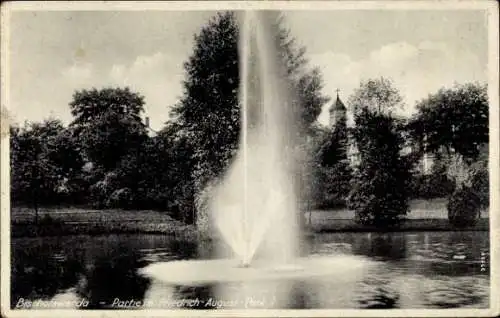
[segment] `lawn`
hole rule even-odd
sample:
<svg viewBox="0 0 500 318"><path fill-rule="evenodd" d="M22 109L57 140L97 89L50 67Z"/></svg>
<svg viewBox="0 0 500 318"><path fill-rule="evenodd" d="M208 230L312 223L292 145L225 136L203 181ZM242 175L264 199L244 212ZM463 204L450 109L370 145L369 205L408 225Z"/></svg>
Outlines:
<svg viewBox="0 0 500 318"><path fill-rule="evenodd" d="M12 231L14 236L58 235L71 234L138 233L153 233L173 235L183 235L187 232L191 237L195 231L193 226L188 226L171 217L168 213L148 210L98 210L78 208L39 208L39 220L44 220L45 216L50 216L50 222L38 227L34 225L35 214L33 209L25 207L13 207L11 211ZM441 198L434 200L415 200L411 202L407 219L398 230L408 231L417 230L455 230L449 224L447 219L446 200ZM345 209L321 210L311 211L309 228L314 231L371 231L376 229L355 224L353 220L355 212ZM482 218L476 226L468 228L474 230L488 230L489 226L488 209L482 212ZM306 213L306 218L309 222L309 213Z"/></svg>
<svg viewBox="0 0 500 318"><path fill-rule="evenodd" d="M403 230L453 230L454 228L449 225L446 205L448 199L442 198L430 200L412 200L410 203L410 209L406 217L406 220L400 229ZM357 226L353 221L354 217L354 211L346 209L338 209L334 210L313 210L310 217L310 227L317 231L350 231L367 230L370 228ZM489 210L485 209L481 211L481 219L473 229L477 229L484 230L489 228ZM309 214L306 212L306 218L309 222Z"/></svg>
<svg viewBox="0 0 500 318"><path fill-rule="evenodd" d="M113 209L101 210L78 208L73 207L69 208L60 207L55 207L45 208L43 207L39 209L39 218L41 219L48 214L53 220L61 220L70 223L103 222L136 222L153 223L176 222L168 213L149 210L131 210ZM11 217L13 222L25 222L34 220L35 216L35 212L32 208L24 207L11 207Z"/></svg>
<svg viewBox="0 0 500 318"><path fill-rule="evenodd" d="M13 207L11 210L11 228L13 237L26 236L89 234L130 233L138 233L161 234L186 237L191 238L196 235L194 228L179 221L172 218L168 213L148 210L121 210L117 209L103 210L98 210L78 208L39 208L39 219L41 224L38 226L34 224L35 217L35 213L33 209L24 207ZM48 215L51 219L46 219Z"/></svg>
<svg viewBox="0 0 500 318"><path fill-rule="evenodd" d="M410 203L410 210L407 215L407 219L448 219L446 204L447 204L447 199L443 198L438 199L428 200L412 200ZM326 222L329 220L335 220L354 219L354 211L346 209L337 209L335 210L314 210L312 214L312 223L319 223ZM488 218L489 209L484 209L481 214L482 218Z"/></svg>

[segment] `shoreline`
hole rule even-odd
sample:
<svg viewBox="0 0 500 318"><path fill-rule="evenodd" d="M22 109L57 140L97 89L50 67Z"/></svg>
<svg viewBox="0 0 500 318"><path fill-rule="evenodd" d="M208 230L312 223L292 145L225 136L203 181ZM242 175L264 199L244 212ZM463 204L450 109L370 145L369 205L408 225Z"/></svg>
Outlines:
<svg viewBox="0 0 500 318"><path fill-rule="evenodd" d="M181 226L164 223L153 223L131 222L126 223L118 222L99 223L95 222L71 222L57 221L51 224L39 224L37 225L32 222L11 222L11 238L36 237L57 237L77 235L94 235L117 234L145 234L164 235L183 240L194 240L198 239L200 235L194 226L186 225Z"/></svg>
<svg viewBox="0 0 500 318"><path fill-rule="evenodd" d="M313 232L321 233L350 232L411 232L434 231L489 231L489 218L480 218L475 225L463 227L455 227L449 223L448 219L435 219L430 218L426 219L405 219L399 226L395 226L388 228L379 228L372 226L356 224L354 220L338 219L329 224L323 224L313 225L311 228Z"/></svg>
<svg viewBox="0 0 500 318"><path fill-rule="evenodd" d="M67 207L50 207L40 208L38 215L38 225L34 222L35 214L32 209L20 206L13 206L11 210L11 237L37 237L81 235L130 234L144 234L165 235L186 240L206 239L207 235L198 230L195 225L188 225L178 220L171 213L149 210L122 210L118 209L98 210L89 208ZM306 223L306 231L312 235L316 233L394 232L452 231L490 231L489 220L487 210L475 225L462 228L455 227L448 223L447 214L442 203L436 204L435 201L415 204L408 217L399 226L390 228L379 228L372 226L366 226L355 223L352 212L344 209L311 211L304 214Z"/></svg>
<svg viewBox="0 0 500 318"><path fill-rule="evenodd" d="M192 241L200 239L203 235L192 225L180 225L164 223L128 222L108 222L104 223L92 222L74 222L54 221L47 224L40 223L37 225L32 222L13 222L11 225L11 238L36 237L58 237L76 235L132 234L166 235L176 239ZM322 233L337 233L348 232L352 233L381 232L412 232L435 231L489 231L489 219L482 218L473 226L458 228L450 225L446 219L415 219L407 220L398 227L386 228L378 228L371 226L366 226L357 224L350 220L341 220L337 223L326 225L307 227L308 232L312 235Z"/></svg>

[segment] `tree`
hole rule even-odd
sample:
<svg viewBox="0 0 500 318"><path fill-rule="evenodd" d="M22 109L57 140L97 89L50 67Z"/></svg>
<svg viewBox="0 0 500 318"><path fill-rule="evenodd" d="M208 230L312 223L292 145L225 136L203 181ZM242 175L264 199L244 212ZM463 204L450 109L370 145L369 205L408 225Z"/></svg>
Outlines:
<svg viewBox="0 0 500 318"><path fill-rule="evenodd" d="M28 203L35 209L35 221L38 221L38 208L41 203L52 204L61 201L67 192L74 175L77 174L83 162L76 147L69 139L68 131L59 120L48 119L40 123L27 123L23 128L11 127L11 192L13 201Z"/></svg>
<svg viewBox="0 0 500 318"><path fill-rule="evenodd" d="M317 154L319 157L320 161L323 166L330 167L334 165L340 161L344 161L348 159L347 154L348 140L347 136L348 130L346 123L346 119L345 117L338 121L334 128L327 133Z"/></svg>
<svg viewBox="0 0 500 318"><path fill-rule="evenodd" d="M328 132L319 150L315 155L318 159L319 163L316 168L319 169L319 175L317 176L320 180L322 197L320 199L320 206L327 207L345 206L346 200L350 190L350 184L352 171L347 153L348 141L348 132L345 115L338 120L333 129Z"/></svg>
<svg viewBox="0 0 500 318"><path fill-rule="evenodd" d="M143 145L148 139L145 126L142 122L140 117L144 106L144 99L140 94L131 92L129 88L106 88L98 90L94 88L90 90L76 91L70 104L71 112L74 118L70 126L74 138L77 142L86 161L90 166L82 177L82 183L86 183L91 200L96 207L121 207L126 208L137 207L135 198L139 179L139 172L138 167Z"/></svg>
<svg viewBox="0 0 500 318"><path fill-rule="evenodd" d="M489 201L484 197L489 194L488 183L480 180L488 180L488 161L484 154L489 139L487 86L475 83L467 83L448 89L443 88L417 104L418 111L407 126L415 143L420 144L419 151L439 154L445 149L449 163L447 169L448 176L455 181L455 190L449 199L448 212L450 222L458 226L473 224L480 214L480 206L485 204Z"/></svg>
<svg viewBox="0 0 500 318"><path fill-rule="evenodd" d="M487 86L474 83L456 85L448 90L444 88L417 103L417 112L410 122L409 127L413 137L423 143L427 152L435 152L444 147L448 152L452 151L462 155L469 163L477 159L481 145L488 143L489 138L488 117L489 108L488 103Z"/></svg>
<svg viewBox="0 0 500 318"><path fill-rule="evenodd" d="M178 124L189 139L194 152L193 156L197 165L195 173L203 185L209 179L220 174L228 164L236 149L240 128L238 94L239 77L238 60L238 27L234 15L230 13L220 13L209 22L195 37L195 46L193 54L184 65L186 76L184 83L184 95L178 104L174 106L172 113L174 118L173 122Z"/></svg>
<svg viewBox="0 0 500 318"><path fill-rule="evenodd" d="M389 85L387 81L380 81L380 86L363 83L350 99L352 108L356 109L355 118L355 126L352 131L360 162L359 166L355 171L348 203L350 208L354 209L357 223L368 224L383 227L398 224L409 208L408 202L410 173L410 161L401 155L404 141L402 137L403 121L396 118L390 112L402 99L397 91ZM368 81L369 84L377 81ZM373 104L374 99L378 104ZM384 96L381 98L375 96Z"/></svg>
<svg viewBox="0 0 500 318"><path fill-rule="evenodd" d="M349 97L349 102L355 114L364 109L368 109L373 112L390 114L395 110L403 107L403 99L396 88L394 86L393 82L387 78L381 77L379 78L362 81L359 88Z"/></svg>
<svg viewBox="0 0 500 318"><path fill-rule="evenodd" d="M237 150L241 126L239 95L240 73L238 40L240 32L236 14L232 12L225 12L213 17L208 23L195 37L195 47L193 53L185 64L184 94L178 104L173 107L171 122L179 126L179 134L186 137L187 144L192 150L193 181L195 185L195 191L200 191L212 179L220 177L232 161ZM322 104L328 100L321 93L322 80L319 71L306 69L305 48L299 48L287 29L282 24L282 18L278 18L275 22L280 31L275 38L286 66L288 76L299 94L299 98L303 122L312 123L320 113Z"/></svg>
<svg viewBox="0 0 500 318"><path fill-rule="evenodd" d="M461 184L454 192L447 203L448 217L450 223L455 226L462 227L474 225L480 217L480 211L481 199L473 187L467 184Z"/></svg>
<svg viewBox="0 0 500 318"><path fill-rule="evenodd" d="M195 222L195 212L194 201L195 181L192 172L194 169L194 161L193 159L194 151L188 138L183 132L178 125L170 123L164 127L158 136L164 146L164 149L168 149L169 165L169 175L164 177L168 183L170 191L170 195L167 201L168 208L176 214L178 218L182 220L186 223L191 224Z"/></svg>
<svg viewBox="0 0 500 318"><path fill-rule="evenodd" d="M125 165L120 166L124 168L123 174L127 176L134 176L138 179L128 177L129 183L125 186L133 190L138 205L167 210L171 212L173 216L180 219L189 224L194 221L193 206L193 182L191 173L192 169L192 150L186 137L180 134L178 125L168 124L154 137L149 139L144 145L138 157L124 160Z"/></svg>
<svg viewBox="0 0 500 318"><path fill-rule="evenodd" d="M480 149L478 159L473 163L472 168L474 172L471 181L471 185L480 199L480 203L481 207L488 207L490 199L489 182L489 149L488 144L484 144Z"/></svg>
<svg viewBox="0 0 500 318"><path fill-rule="evenodd" d="M74 137L72 129L64 127L51 143L47 143L48 149L48 155L50 160L58 169L62 180L59 187L58 202L64 202L74 204L84 203L87 198L86 191L88 186L84 179L82 167L84 166L85 162L78 142Z"/></svg>
<svg viewBox="0 0 500 318"><path fill-rule="evenodd" d="M414 175L412 179L413 183L412 188L412 197L417 198L430 199L448 197L452 194L455 189L455 182L449 177L447 172L449 161L441 152L436 152L433 158L432 165L430 169L430 173L426 174L422 173L422 171L415 171ZM414 153L410 155L416 155Z"/></svg>
<svg viewBox="0 0 500 318"><path fill-rule="evenodd" d="M147 136L145 127L141 120L140 116L143 111L144 101L143 96L132 92L127 88L107 88L99 90L95 89L78 91L74 93L70 106L74 120L70 125L88 160L108 171L114 168L120 161L122 157L140 146Z"/></svg>

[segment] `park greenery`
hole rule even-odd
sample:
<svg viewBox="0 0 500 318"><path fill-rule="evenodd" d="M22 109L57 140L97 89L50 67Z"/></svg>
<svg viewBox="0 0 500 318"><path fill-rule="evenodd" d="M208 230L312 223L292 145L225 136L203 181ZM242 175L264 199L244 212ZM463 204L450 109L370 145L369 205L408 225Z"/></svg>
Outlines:
<svg viewBox="0 0 500 318"><path fill-rule="evenodd" d="M223 175L236 154L240 131L238 27L234 13L220 13L211 19L194 38L194 49L184 66L185 74L183 94L176 105L171 105L171 118L158 133L152 135L143 121L145 101L142 95L127 88L92 88L76 91L69 105L73 119L67 127L56 118L10 126L11 201L13 205L28 205L36 211L42 206L89 206L99 209L117 208L134 210L145 209L163 211L188 224L195 223L197 215L195 200L206 186ZM275 24L279 30L276 42L297 96L291 106L298 117L301 147L312 154L305 164L309 174L302 185L309 198L307 209L345 207L353 209L358 222L382 227L399 224L408 212L410 199L448 197L449 222L458 226L470 225L476 221L481 207L487 206L489 198L488 169L488 103L486 86L474 82L440 90L417 103L417 112L410 118L398 117L396 110L404 106L404 99L389 78L379 78L363 81L349 99L348 105L354 116L354 127L348 127L345 116L333 127L323 127L316 122L322 108L330 99L322 93L322 77L319 70L308 65L305 48L298 45L280 17ZM429 174L424 173L418 168L423 154L433 155L434 162Z"/></svg>
<svg viewBox="0 0 500 318"><path fill-rule="evenodd" d="M409 187L411 161L408 157L401 154L404 144L403 132L404 122L393 115L393 109L401 106L402 98L389 80L382 78L363 82L350 98L350 104L354 111L355 125L352 133L359 158L359 165L353 174L352 187L348 203L355 212L356 219L359 223L381 226L387 226L398 224L408 211Z"/></svg>

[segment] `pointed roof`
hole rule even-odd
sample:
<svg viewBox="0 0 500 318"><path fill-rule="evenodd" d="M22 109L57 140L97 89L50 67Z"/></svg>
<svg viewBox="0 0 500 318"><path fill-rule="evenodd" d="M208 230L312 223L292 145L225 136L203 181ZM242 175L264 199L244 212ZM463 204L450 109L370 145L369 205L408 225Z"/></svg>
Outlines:
<svg viewBox="0 0 500 318"><path fill-rule="evenodd" d="M337 88L337 95L335 103L334 103L330 109L330 112L337 111L345 111L347 110L345 106L339 97L339 91Z"/></svg>

